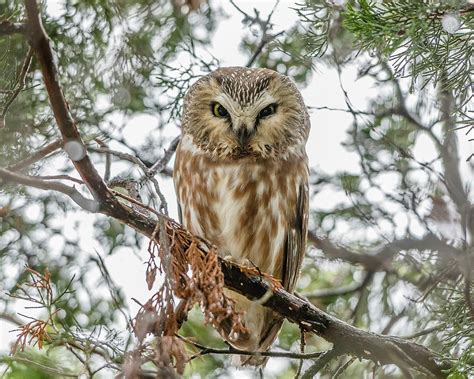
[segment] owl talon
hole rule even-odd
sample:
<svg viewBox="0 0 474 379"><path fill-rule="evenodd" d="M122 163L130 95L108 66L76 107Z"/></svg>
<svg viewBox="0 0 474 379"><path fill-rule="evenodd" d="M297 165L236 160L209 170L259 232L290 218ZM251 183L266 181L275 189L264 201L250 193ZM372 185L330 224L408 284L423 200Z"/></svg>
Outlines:
<svg viewBox="0 0 474 379"><path fill-rule="evenodd" d="M259 268L250 260L246 258L240 261L239 265L244 267L246 268L250 268L257 269Z"/></svg>
<svg viewBox="0 0 474 379"><path fill-rule="evenodd" d="M246 258L238 258L231 255L227 255L223 257L224 261L232 263L240 266L246 268L258 269L258 267L250 260Z"/></svg>

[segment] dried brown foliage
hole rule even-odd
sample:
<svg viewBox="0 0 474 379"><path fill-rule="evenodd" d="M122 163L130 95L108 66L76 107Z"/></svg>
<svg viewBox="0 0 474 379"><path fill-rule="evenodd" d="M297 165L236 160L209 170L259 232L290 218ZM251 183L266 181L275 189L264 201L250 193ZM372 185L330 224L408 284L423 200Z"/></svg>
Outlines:
<svg viewBox="0 0 474 379"><path fill-rule="evenodd" d="M146 280L149 290L153 287L158 272L165 280L159 289L141 308L135 318L134 329L136 335L141 345L148 334L157 335L154 357L149 359L162 369L169 368L172 364L179 374L183 372L187 358L184 352L184 344L174 337L187 314L194 304L199 304L204 314L205 322L212 325L217 329L227 329L233 337L248 333L241 320L241 314L234 310L234 301L227 296L224 291L224 276L221 270L216 248L212 247L206 253L203 249L204 243L199 238L192 236L179 225L168 219L161 218L150 240L148 249L149 257L146 274ZM175 296L181 299L180 305L176 307Z"/></svg>
<svg viewBox="0 0 474 379"><path fill-rule="evenodd" d="M53 302L53 289L50 281L51 277L50 273L47 268L43 274L27 266L26 271L31 275L31 282L22 284L25 287L19 286L19 290L23 295L14 295L15 298L24 300L39 304L45 307L50 307ZM14 330L19 332L15 343L12 349L12 353L16 352L18 348L23 351L27 345L37 344L40 349L43 347L45 340L51 341L51 339L47 332L47 327L52 325L52 317L60 310L58 309L52 312L50 308L49 317L45 320L38 319L23 315L22 316L32 320ZM28 292L28 288L32 288L38 291L40 300L36 298Z"/></svg>
<svg viewBox="0 0 474 379"><path fill-rule="evenodd" d="M42 348L45 340L52 340L46 331L50 321L50 317L45 321L38 319L33 319L29 322L23 325L16 329L19 333L16 341L12 349L12 353L15 354L19 347L22 352L27 345L31 345L34 340L40 349Z"/></svg>

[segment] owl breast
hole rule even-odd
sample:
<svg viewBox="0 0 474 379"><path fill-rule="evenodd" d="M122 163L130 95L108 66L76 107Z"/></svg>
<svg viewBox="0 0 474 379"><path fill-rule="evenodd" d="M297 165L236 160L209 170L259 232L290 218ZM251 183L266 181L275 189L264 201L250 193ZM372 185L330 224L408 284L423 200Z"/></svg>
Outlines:
<svg viewBox="0 0 474 379"><path fill-rule="evenodd" d="M284 267L285 247L289 225L294 216L299 187L307 181L306 163L304 159L296 159L292 161L259 161L243 158L229 162L214 162L203 153L194 145L190 136L184 135L177 152L174 178L184 226L191 232L208 240L217 246L222 256L231 256L233 260L240 263L249 261L263 272L268 273L278 279L282 279Z"/></svg>

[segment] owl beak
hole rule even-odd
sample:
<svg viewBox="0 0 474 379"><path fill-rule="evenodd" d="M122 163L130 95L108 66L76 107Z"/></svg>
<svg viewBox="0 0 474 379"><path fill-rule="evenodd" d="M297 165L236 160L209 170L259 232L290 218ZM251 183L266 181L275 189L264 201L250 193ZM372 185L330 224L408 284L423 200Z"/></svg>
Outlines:
<svg viewBox="0 0 474 379"><path fill-rule="evenodd" d="M253 133L250 131L245 127L240 127L236 133L239 140L239 141L241 148L245 148L247 145L249 140Z"/></svg>

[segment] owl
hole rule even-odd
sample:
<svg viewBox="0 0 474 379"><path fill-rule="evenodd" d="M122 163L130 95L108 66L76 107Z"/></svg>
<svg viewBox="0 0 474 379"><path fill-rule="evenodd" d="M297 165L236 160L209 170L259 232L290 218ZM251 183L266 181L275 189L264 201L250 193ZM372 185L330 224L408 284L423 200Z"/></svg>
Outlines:
<svg viewBox="0 0 474 379"><path fill-rule="evenodd" d="M182 137L177 149L173 176L177 195L181 222L192 233L208 240L217 246L223 257L240 264L255 267L279 280L287 291L294 291L305 249L308 217L308 171L305 147L310 128L309 117L301 94L289 78L270 69L256 68L229 67L219 69L202 78L192 85L185 97L182 121ZM282 325L283 319L271 310L232 291L226 289L226 294L235 301L237 311L242 312L244 324L249 332L238 336L230 335L230 327L223 326L218 332L235 348L250 351L265 351L270 348ZM241 364L259 365L265 361L261 356L242 356Z"/></svg>

